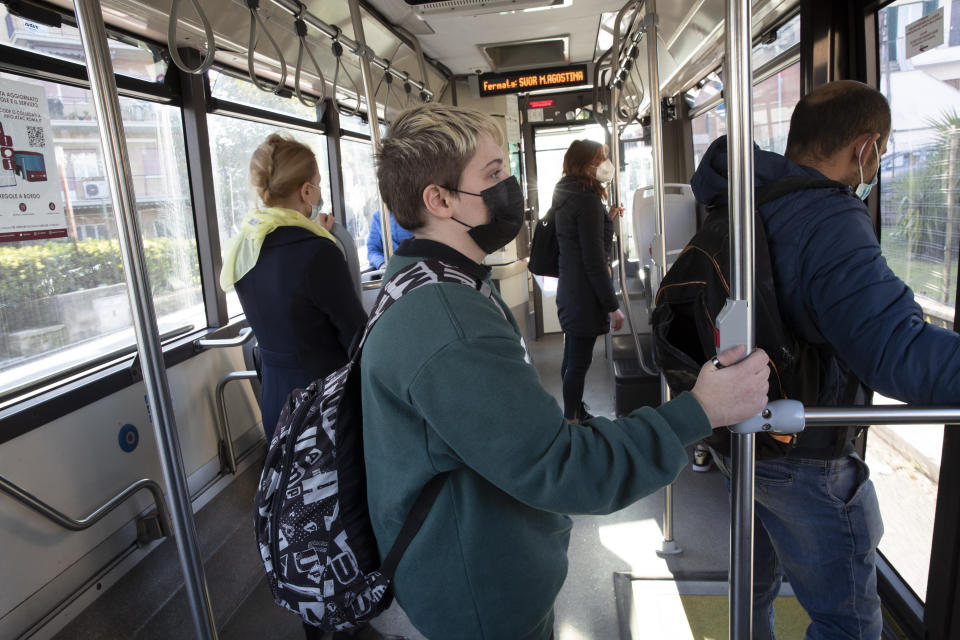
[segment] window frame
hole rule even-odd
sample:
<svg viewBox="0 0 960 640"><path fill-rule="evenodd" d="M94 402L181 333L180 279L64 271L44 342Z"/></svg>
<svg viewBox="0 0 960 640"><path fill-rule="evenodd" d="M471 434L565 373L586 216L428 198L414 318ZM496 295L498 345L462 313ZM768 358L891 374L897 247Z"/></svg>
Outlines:
<svg viewBox="0 0 960 640"><path fill-rule="evenodd" d="M28 380L0 396L0 444L19 436L141 381L142 377L138 364L137 345L133 343L94 359L84 361L57 373ZM231 321L223 314L211 318L211 291L224 297L218 288L215 270L207 267L212 263L211 240L208 225L201 224L197 201L192 200L193 212L204 305L207 316L207 326L197 328L191 324L160 335L165 367L169 368L199 354L193 342L202 337L235 337L246 324L244 317ZM85 66L6 45L0 44L0 71L26 78L91 90ZM187 133L190 107L185 102L181 87L190 81L177 67L171 65L162 83L154 83L114 73L118 95L179 108L184 125L184 146L189 158L194 150ZM197 191L193 169L197 163L189 163L188 178L193 196ZM199 98L206 104L209 89Z"/></svg>
<svg viewBox="0 0 960 640"><path fill-rule="evenodd" d="M801 51L801 45L797 43L786 50L760 67L754 70L751 88L774 76L793 65L800 63ZM719 94L688 112L688 119L692 120L724 103L722 90ZM719 71L717 68L714 72Z"/></svg>
<svg viewBox="0 0 960 640"><path fill-rule="evenodd" d="M169 368L202 353L194 344L198 338L233 338L247 325L245 317L229 318L226 306L226 295L219 287L219 271L222 266L206 114L224 115L324 135L327 143L327 160L334 216L346 225L346 212L342 181L340 143L342 138L371 142L370 134L340 128L340 113L333 98L326 98L323 109L317 109L315 121L213 98L208 75L194 76L169 63L161 83L113 73L119 96L172 106L180 109L203 301L207 327L182 327L159 336L165 367ZM58 373L31 379L0 396L1 444L141 381L136 343L93 359L87 360ZM86 65L0 43L0 71L27 78L91 90ZM166 57L169 45L120 28L107 26L107 36L120 41L143 43ZM74 14L64 8L50 6L67 26L78 27ZM248 80L243 70L215 63L217 71ZM185 59L200 58L194 50L180 49Z"/></svg>

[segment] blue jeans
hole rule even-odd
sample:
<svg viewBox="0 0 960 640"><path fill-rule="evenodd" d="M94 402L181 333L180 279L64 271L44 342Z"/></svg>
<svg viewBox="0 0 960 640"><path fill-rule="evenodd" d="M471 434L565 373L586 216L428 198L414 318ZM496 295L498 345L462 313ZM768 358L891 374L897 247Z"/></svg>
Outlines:
<svg viewBox="0 0 960 640"><path fill-rule="evenodd" d="M805 640L827 640L840 639L879 640L882 628L882 617L876 583L876 549L884 530L876 494L867 465L850 447L844 457L830 460L787 458L757 461L755 486L753 640L773 639L774 612L773 604L784 576L788 579L799 601L812 620L806 631ZM729 486L731 458L714 453L714 457Z"/></svg>

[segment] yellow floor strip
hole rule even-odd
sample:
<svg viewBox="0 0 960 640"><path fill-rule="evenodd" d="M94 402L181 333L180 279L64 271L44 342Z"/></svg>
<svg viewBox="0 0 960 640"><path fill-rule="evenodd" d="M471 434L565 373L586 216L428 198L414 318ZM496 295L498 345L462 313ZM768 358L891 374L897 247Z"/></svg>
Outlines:
<svg viewBox="0 0 960 640"><path fill-rule="evenodd" d="M637 579L631 581L630 632L633 640L650 639L679 640L728 640L728 602L725 582L703 581L685 581ZM775 633L778 640L801 640L810 621L786 584L782 594L775 602Z"/></svg>

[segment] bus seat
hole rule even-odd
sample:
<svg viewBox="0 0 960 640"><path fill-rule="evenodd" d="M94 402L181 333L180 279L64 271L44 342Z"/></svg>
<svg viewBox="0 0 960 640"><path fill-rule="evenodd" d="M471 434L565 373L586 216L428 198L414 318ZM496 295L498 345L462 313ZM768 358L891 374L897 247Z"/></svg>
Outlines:
<svg viewBox="0 0 960 640"><path fill-rule="evenodd" d="M676 257L683 249L696 232L697 220L697 204L689 184L668 183L664 185L664 206L666 249L666 261L665 270L671 266ZM658 263L654 248L657 242L656 231L656 210L653 195L653 186L637 189L634 195L632 214L635 246L641 266L652 266ZM653 295L659 286L659 280L656 269L650 268L651 276L650 290Z"/></svg>
<svg viewBox="0 0 960 640"><path fill-rule="evenodd" d="M361 287L361 278L358 253L355 241L345 226L338 222L334 222L331 232L337 240L344 254L348 267L358 298L362 298Z"/></svg>

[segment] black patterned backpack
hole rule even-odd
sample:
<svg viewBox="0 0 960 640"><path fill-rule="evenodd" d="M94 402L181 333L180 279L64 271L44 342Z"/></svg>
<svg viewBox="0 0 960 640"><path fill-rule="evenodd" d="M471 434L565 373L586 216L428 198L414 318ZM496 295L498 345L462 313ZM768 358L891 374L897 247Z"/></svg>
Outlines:
<svg viewBox="0 0 960 640"><path fill-rule="evenodd" d="M363 345L373 325L399 297L423 285L444 282L462 283L492 297L489 285L440 261L419 261L400 270L382 288L362 335L352 348L350 361L334 373L292 392L281 413L273 440L270 444L255 501L255 532L276 603L300 615L304 621L328 632L354 629L383 612L392 603L391 581L401 556L423 523L448 474L437 474L422 490L382 565L369 518L365 484L359 363Z"/></svg>

